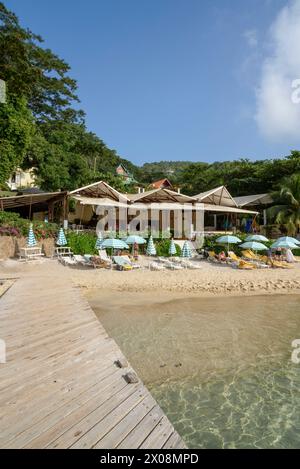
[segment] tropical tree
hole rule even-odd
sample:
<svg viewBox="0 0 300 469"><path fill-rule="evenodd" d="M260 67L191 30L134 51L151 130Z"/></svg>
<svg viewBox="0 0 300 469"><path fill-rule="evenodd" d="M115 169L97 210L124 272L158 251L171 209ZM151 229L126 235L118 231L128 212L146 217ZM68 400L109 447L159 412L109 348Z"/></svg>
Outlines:
<svg viewBox="0 0 300 469"><path fill-rule="evenodd" d="M275 221L277 223L285 226L289 235L296 235L300 228L300 173L297 173L289 177L284 178L279 190L273 194L273 198L275 201L275 205L268 210L269 214Z"/></svg>
<svg viewBox="0 0 300 469"><path fill-rule="evenodd" d="M0 185L4 185L14 170L20 166L30 145L34 127L32 117L30 111L28 110L26 101L24 98L16 99L0 104Z"/></svg>

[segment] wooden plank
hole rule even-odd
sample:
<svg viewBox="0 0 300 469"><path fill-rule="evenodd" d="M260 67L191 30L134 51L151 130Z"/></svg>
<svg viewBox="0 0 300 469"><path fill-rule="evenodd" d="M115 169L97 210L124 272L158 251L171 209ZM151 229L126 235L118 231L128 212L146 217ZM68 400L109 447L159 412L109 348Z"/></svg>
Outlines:
<svg viewBox="0 0 300 469"><path fill-rule="evenodd" d="M78 448L91 448L102 438L135 407L143 400L145 399L145 394L143 388L143 386L139 386L131 395L116 405L115 405L113 410L107 413L107 409L104 409L107 415L99 421L82 436L79 441L72 445L71 447L75 449Z"/></svg>
<svg viewBox="0 0 300 469"><path fill-rule="evenodd" d="M140 446L141 449L158 449L163 447L174 431L174 429L165 415L161 420L158 424L150 434Z"/></svg>
<svg viewBox="0 0 300 469"><path fill-rule="evenodd" d="M0 315L1 337L7 341L7 363L0 366L0 446L6 448L90 448L94 447L135 448L152 444L158 447L183 447L184 444L149 392L139 380L137 384L126 384L124 374L133 371L129 364L124 370L115 366L114 361L126 359L115 342L108 335L77 287L73 286L67 269L49 260L49 272L37 265L18 278L10 289L0 300Z"/></svg>
<svg viewBox="0 0 300 469"><path fill-rule="evenodd" d="M121 442L139 423L151 410L155 407L156 403L150 395L149 395L127 414L117 425L96 444L93 448L102 448L111 449L116 448Z"/></svg>

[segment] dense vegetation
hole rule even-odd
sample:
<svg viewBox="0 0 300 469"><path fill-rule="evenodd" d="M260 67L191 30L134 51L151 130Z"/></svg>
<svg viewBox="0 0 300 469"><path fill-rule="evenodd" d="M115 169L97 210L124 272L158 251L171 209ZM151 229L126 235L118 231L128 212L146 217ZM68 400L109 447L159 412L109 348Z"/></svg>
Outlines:
<svg viewBox="0 0 300 469"><path fill-rule="evenodd" d="M193 195L224 184L234 196L278 191L282 179L300 171L300 152L292 151L290 155L283 158L269 159L261 161L251 161L247 159L213 163L181 161L162 161L155 163L146 163L141 168L120 157L115 151L108 148L100 138L86 129L84 112L78 108L77 85L75 80L69 76L70 69L69 65L49 49L43 47L42 38L29 30L21 26L17 17L0 2L0 78L6 82L7 92L7 102L0 104L0 189L5 187L5 182L17 167L29 168L34 167L41 188L47 190L68 190L103 179L121 191L136 190L132 187L124 186L122 180L115 175L116 166L122 162L139 182L146 187L150 182L167 176L174 185L181 187L182 192Z"/></svg>
<svg viewBox="0 0 300 469"><path fill-rule="evenodd" d="M42 221L35 221L31 222L30 220L21 218L18 213L0 211L0 236L8 236L23 237L27 237L29 229L30 223L34 224L33 225L33 229L36 239L56 238L58 230L58 226L54 223L46 223Z"/></svg>
<svg viewBox="0 0 300 469"><path fill-rule="evenodd" d="M183 192L189 195L194 195L225 184L233 196L242 195L256 194L276 191L279 187L284 177L288 177L300 171L300 151L292 151L290 155L280 159L269 159L256 161L252 161L245 159L234 161L216 162L211 164L202 162L191 163L187 162L165 162L153 163L145 165L144 181L151 182L151 171L157 179L167 176L175 186L180 186Z"/></svg>
<svg viewBox="0 0 300 469"><path fill-rule="evenodd" d="M122 162L134 173L135 168L131 163L119 157L114 150L109 149L100 138L86 129L83 111L77 109L76 81L69 76L70 66L50 50L42 47L42 38L20 25L17 17L0 2L0 78L6 82L7 94L7 102L0 105L0 186L4 186L7 179L17 167L34 167L41 187L48 190L71 189L104 178L121 189L122 185L121 180L113 176L116 166Z"/></svg>

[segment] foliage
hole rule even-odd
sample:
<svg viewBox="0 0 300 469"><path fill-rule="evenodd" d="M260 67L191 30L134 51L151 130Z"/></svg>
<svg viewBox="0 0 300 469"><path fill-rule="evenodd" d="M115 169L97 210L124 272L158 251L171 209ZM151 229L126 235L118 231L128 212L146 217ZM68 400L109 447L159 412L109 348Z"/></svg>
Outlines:
<svg viewBox="0 0 300 469"><path fill-rule="evenodd" d="M1 1L0 6L0 60L1 78L6 81L8 94L12 96L25 97L34 115L39 120L43 120L61 118L74 120L82 115L70 108L72 102L78 100L76 94L76 82L67 75L70 69L69 65L50 50L41 47L42 38L29 30L22 28L16 15L8 10Z"/></svg>
<svg viewBox="0 0 300 469"><path fill-rule="evenodd" d="M15 14L7 10L4 4L0 1L0 62L1 78L6 82L8 103L0 105L0 186L4 183L15 169L20 165L23 169L34 167L40 187L46 190L70 190L96 181L100 178L109 179L121 162L135 174L137 170L130 162L119 157L115 151L108 148L100 138L86 129L83 112L73 107L77 100L77 82L69 77L70 66L50 50L42 47L42 38L21 26ZM124 189L122 180L115 178L114 183Z"/></svg>
<svg viewBox="0 0 300 469"><path fill-rule="evenodd" d="M158 256L168 257L169 256L169 250L171 242L169 239L163 239L156 242L155 243L156 251ZM180 256L181 252L180 246L179 245L175 243L176 251L176 256Z"/></svg>
<svg viewBox="0 0 300 469"><path fill-rule="evenodd" d="M31 222L29 220L21 218L18 213L0 211L0 235L17 236L17 237L22 236L27 237L29 228ZM57 237L58 227L55 223L46 223L42 221L36 220L32 222L33 226L33 230L35 235L37 239L42 239L53 238Z"/></svg>
<svg viewBox="0 0 300 469"><path fill-rule="evenodd" d="M157 163L145 164L141 169L143 176L143 182L148 183L161 177L168 177L175 186L181 187L183 193L190 195L194 195L222 185L226 186L233 196L238 196L271 192L279 188L282 178L290 176L297 172L300 172L300 151L292 151L291 154L283 158L254 161L243 159L233 161L215 162L210 164L203 162L170 162L164 161Z"/></svg>
<svg viewBox="0 0 300 469"><path fill-rule="evenodd" d="M275 205L269 209L269 215L274 218L277 223L284 225L289 235L296 235L300 228L300 173L297 173L283 180L279 190L273 194L273 198L275 201Z"/></svg>
<svg viewBox="0 0 300 469"><path fill-rule="evenodd" d="M98 254L97 250L95 249L96 237L95 233L82 233L68 232L66 238L67 236L68 245L71 249L74 254L82 254L80 255L89 254Z"/></svg>
<svg viewBox="0 0 300 469"><path fill-rule="evenodd" d="M17 167L21 165L31 141L33 130L33 123L30 111L28 110L26 102L24 98L10 100L6 103L0 104L0 184L4 185L6 180L8 180L11 174Z"/></svg>

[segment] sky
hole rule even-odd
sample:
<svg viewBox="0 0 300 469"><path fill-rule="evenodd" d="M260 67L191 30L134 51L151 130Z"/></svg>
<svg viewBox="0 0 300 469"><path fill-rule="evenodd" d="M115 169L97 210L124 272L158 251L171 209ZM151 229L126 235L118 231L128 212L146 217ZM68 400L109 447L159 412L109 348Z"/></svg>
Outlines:
<svg viewBox="0 0 300 469"><path fill-rule="evenodd" d="M43 37L46 45L70 64L72 77L78 81L78 94L86 116L87 128L95 133L121 156L139 165L147 162L165 160L182 160L214 162L241 158L260 159L285 156L293 149L300 149L300 56L299 52L300 34L300 0L54 0L3 0L6 6L17 14L22 24Z"/></svg>

